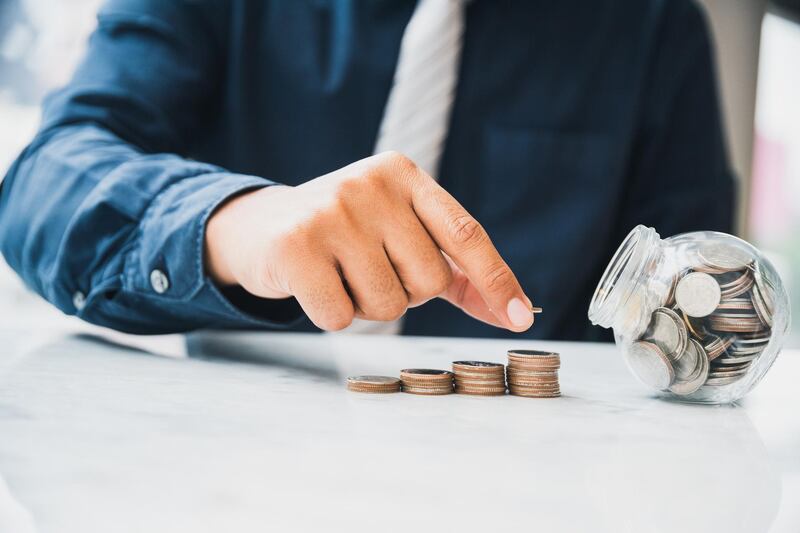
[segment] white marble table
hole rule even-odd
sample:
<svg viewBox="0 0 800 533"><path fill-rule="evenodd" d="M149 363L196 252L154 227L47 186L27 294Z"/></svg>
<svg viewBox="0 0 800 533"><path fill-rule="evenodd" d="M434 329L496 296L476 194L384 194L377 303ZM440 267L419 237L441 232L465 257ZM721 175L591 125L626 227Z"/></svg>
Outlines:
<svg viewBox="0 0 800 533"><path fill-rule="evenodd" d="M37 331L28 327L0 329L0 482L0 533L256 532L407 531L778 532L800 532L800 425L798 389L800 351L784 351L763 383L741 405L722 407L691 406L658 400L629 376L613 346L565 343L272 334L212 334L144 340L148 352L63 330ZM474 358L501 361L509 347L546 347L562 352L562 399L427 397L400 394L377 396L346 392L342 378L355 373L397 373L403 366L447 367L452 360Z"/></svg>

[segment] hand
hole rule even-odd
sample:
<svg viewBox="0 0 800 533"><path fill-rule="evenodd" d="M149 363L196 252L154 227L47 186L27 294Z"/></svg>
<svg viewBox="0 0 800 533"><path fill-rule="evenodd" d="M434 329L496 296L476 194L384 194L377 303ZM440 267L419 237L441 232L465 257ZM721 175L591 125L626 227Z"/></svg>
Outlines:
<svg viewBox="0 0 800 533"><path fill-rule="evenodd" d="M441 296L479 320L515 331L524 331L533 324L532 305L506 263L501 258L483 227L451 196L407 157L388 151L360 161L296 187L273 186L236 196L221 206L209 219L205 240L207 269L218 284L238 284L256 296L267 298L295 297L310 319L323 330L339 330L349 325L355 317L379 321L397 320L407 309Z"/></svg>

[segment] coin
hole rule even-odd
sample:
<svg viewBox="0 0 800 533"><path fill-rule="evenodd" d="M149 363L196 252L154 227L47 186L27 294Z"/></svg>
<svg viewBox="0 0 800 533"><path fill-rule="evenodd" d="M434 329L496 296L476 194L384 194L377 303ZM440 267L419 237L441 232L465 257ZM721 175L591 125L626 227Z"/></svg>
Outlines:
<svg viewBox="0 0 800 533"><path fill-rule="evenodd" d="M684 322L688 334L691 336L701 340L705 338L707 334L705 330L702 326L702 322L698 319L693 319L681 311L681 316Z"/></svg>
<svg viewBox="0 0 800 533"><path fill-rule="evenodd" d="M560 354L553 352L538 350L509 350L508 355L508 365L506 369L509 393L516 396L546 398L560 396L560 389L558 381L558 370L560 366Z"/></svg>
<svg viewBox="0 0 800 533"><path fill-rule="evenodd" d="M460 390L456 387L456 394L466 394L472 396L505 396L506 392L505 387L501 388L489 390L489 389L484 390L474 389L464 389Z"/></svg>
<svg viewBox="0 0 800 533"><path fill-rule="evenodd" d="M745 270L744 272L738 274L738 277L733 278L733 280L720 285L721 297L726 300L735 298L745 293L753 287L754 280L749 270Z"/></svg>
<svg viewBox="0 0 800 533"><path fill-rule="evenodd" d="M695 339L690 339L689 344L696 353L696 367L689 376L685 379L676 380L669 388L670 391L679 395L689 395L701 388L707 379L710 367L708 358L702 346Z"/></svg>
<svg viewBox="0 0 800 533"><path fill-rule="evenodd" d="M437 380L444 380L451 379L453 375L453 372L437 369L403 369L401 372L401 379L405 376L414 379Z"/></svg>
<svg viewBox="0 0 800 533"><path fill-rule="evenodd" d="M362 376L353 376L347 378L347 388L354 392L377 393L386 393L399 392L401 388L401 383L399 379L393 377L383 376L364 375Z"/></svg>
<svg viewBox="0 0 800 533"><path fill-rule="evenodd" d="M719 377L709 378L704 385L707 386L722 386L734 383L740 380L742 376L735 376L733 377Z"/></svg>
<svg viewBox="0 0 800 533"><path fill-rule="evenodd" d="M551 398L560 397L560 390L543 392L535 392L527 390L519 389L514 390L510 389L509 391L512 395L521 397L538 398Z"/></svg>
<svg viewBox="0 0 800 533"><path fill-rule="evenodd" d="M770 316L774 314L774 288L772 284L764 275L760 267L757 265L753 276L754 278L754 290L757 290L765 305L765 309Z"/></svg>
<svg viewBox="0 0 800 533"><path fill-rule="evenodd" d="M745 269L750 266L754 260L751 253L740 247L733 244L720 242L706 242L701 244L698 250L698 255L704 265L724 271L732 271Z"/></svg>
<svg viewBox="0 0 800 533"><path fill-rule="evenodd" d="M504 384L499 386L496 385L492 386L459 385L456 385L456 392L462 392L466 393L475 392L500 393L505 392L506 388Z"/></svg>
<svg viewBox="0 0 800 533"><path fill-rule="evenodd" d="M637 341L630 346L626 353L628 362L636 376L648 386L661 390L667 389L672 383L675 376L671 361L664 353L657 344L645 341Z"/></svg>
<svg viewBox="0 0 800 533"><path fill-rule="evenodd" d="M738 356L739 355L720 357L714 360L715 364L726 365L732 365L749 362L755 360L760 352L751 354Z"/></svg>
<svg viewBox="0 0 800 533"><path fill-rule="evenodd" d="M674 358L679 358L685 349L688 338L688 334L684 322L674 311L663 307L655 310L652 315L650 324L644 335L644 339L658 346L663 353L668 356Z"/></svg>
<svg viewBox="0 0 800 533"><path fill-rule="evenodd" d="M540 350L509 350L507 355L508 355L509 360L517 360L526 362L531 361L542 361L540 360L548 361L553 359L558 360L559 358L559 353Z"/></svg>
<svg viewBox="0 0 800 533"><path fill-rule="evenodd" d="M749 367L740 368L733 370L728 370L723 367L715 367L710 370L709 374L709 378L716 377L726 377L741 376L747 373Z"/></svg>
<svg viewBox="0 0 800 533"><path fill-rule="evenodd" d="M750 298L744 297L739 297L721 301L716 310L725 311L741 311L754 312L754 307Z"/></svg>
<svg viewBox="0 0 800 533"><path fill-rule="evenodd" d="M746 332L755 333L760 332L763 328L763 324L759 318L754 315L751 317L720 316L712 315L709 319L709 326L716 331L734 333L739 332L748 333Z"/></svg>
<svg viewBox="0 0 800 533"><path fill-rule="evenodd" d="M678 282L683 277L684 273L677 273L669 280L665 298L662 307L671 307L675 302L675 293Z"/></svg>
<svg viewBox="0 0 800 533"><path fill-rule="evenodd" d="M411 394L424 395L443 395L450 394L454 392L452 388L433 388L413 387L409 387L403 386L402 392Z"/></svg>
<svg viewBox="0 0 800 533"><path fill-rule="evenodd" d="M714 278L709 274L698 272L693 272L683 277L678 283L675 292L675 300L680 309L689 316L697 318L704 317L710 314L716 309L720 302L721 296L721 291L720 286Z"/></svg>
<svg viewBox="0 0 800 533"><path fill-rule="evenodd" d="M771 328L773 324L772 313L766 299L763 295L764 289L757 284L755 284L751 292L751 301L754 309L759 318L767 328Z"/></svg>
<svg viewBox="0 0 800 533"><path fill-rule="evenodd" d="M502 372L504 368L504 365L499 363L478 361L454 361L452 364L454 369L463 370L471 372L486 371L498 371Z"/></svg>
<svg viewBox="0 0 800 533"><path fill-rule="evenodd" d="M698 369L700 365L698 360L701 355L697 343L694 339L690 339L684 352L680 358L672 362L676 381L685 381L692 377Z"/></svg>
<svg viewBox="0 0 800 533"><path fill-rule="evenodd" d="M705 344L704 348L708 356L709 360L713 360L727 351L734 341L734 337L728 337L724 339L715 335L711 336L711 341Z"/></svg>
<svg viewBox="0 0 800 533"><path fill-rule="evenodd" d="M505 369L503 364L481 361L454 361L452 365L455 384L455 393L462 394L488 396L502 395L506 392Z"/></svg>

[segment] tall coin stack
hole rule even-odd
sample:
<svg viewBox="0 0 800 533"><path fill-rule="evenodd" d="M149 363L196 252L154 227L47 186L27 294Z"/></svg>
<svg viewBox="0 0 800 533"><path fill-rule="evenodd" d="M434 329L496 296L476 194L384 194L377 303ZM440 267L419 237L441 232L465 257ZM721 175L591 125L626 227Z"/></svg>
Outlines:
<svg viewBox="0 0 800 533"><path fill-rule="evenodd" d="M455 392L461 394L488 396L504 395L506 390L504 365L497 363L478 361L454 361L452 365L455 383Z"/></svg>
<svg viewBox="0 0 800 533"><path fill-rule="evenodd" d="M402 391L407 393L423 395L441 395L453 393L454 377L453 373L448 371L433 369L403 369L400 374L400 378L402 385Z"/></svg>
<svg viewBox="0 0 800 533"><path fill-rule="evenodd" d="M766 281L750 254L745 250L729 245L717 243L708 243L695 250L693 266L673 279L665 303L653 312L647 329L628 351L628 360L635 373L649 386L681 395L691 394L703 386L721 386L734 383L744 377L770 341L774 304L773 289Z"/></svg>
<svg viewBox="0 0 800 533"><path fill-rule="evenodd" d="M511 395L539 398L550 398L560 396L560 388L558 378L558 370L560 366L560 357L558 353L534 350L510 350L508 354L507 377L509 391Z"/></svg>

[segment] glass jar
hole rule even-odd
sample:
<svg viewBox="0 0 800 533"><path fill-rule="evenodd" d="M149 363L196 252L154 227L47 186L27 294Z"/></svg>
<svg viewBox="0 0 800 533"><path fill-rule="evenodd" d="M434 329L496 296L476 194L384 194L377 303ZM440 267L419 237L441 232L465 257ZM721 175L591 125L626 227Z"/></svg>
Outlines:
<svg viewBox="0 0 800 533"><path fill-rule="evenodd" d="M662 239L654 229L639 225L633 229L620 246L603 275L590 304L589 318L593 324L613 329L617 345L621 348L630 370L645 384L670 398L699 403L729 403L741 398L759 382L770 368L780 350L790 324L790 308L787 294L772 264L752 245L731 235L715 232L693 232Z"/></svg>

